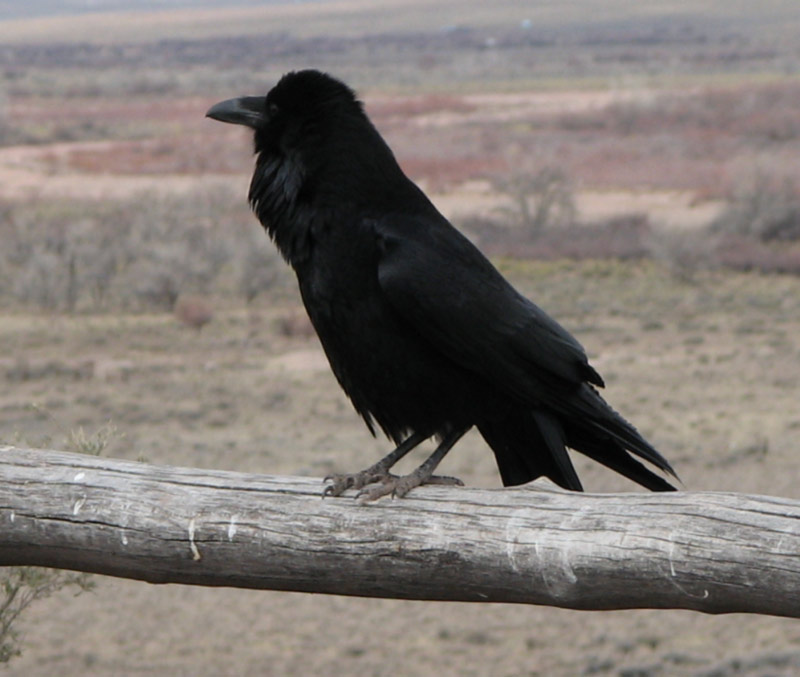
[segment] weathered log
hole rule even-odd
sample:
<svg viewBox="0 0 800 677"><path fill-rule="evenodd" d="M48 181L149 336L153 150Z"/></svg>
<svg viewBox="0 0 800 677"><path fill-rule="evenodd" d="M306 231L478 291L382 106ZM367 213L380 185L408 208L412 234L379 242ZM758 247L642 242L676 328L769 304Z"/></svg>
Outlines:
<svg viewBox="0 0 800 677"><path fill-rule="evenodd" d="M163 583L224 586L408 599L528 603L580 609L680 608L712 613L747 612L800 617L800 502L772 497L710 492L581 494L563 491L546 482L513 489L488 490L423 486L401 500L384 499L364 506L350 496L322 499L320 479L258 475L162 466L54 451L0 447L0 565L40 565Z"/></svg>

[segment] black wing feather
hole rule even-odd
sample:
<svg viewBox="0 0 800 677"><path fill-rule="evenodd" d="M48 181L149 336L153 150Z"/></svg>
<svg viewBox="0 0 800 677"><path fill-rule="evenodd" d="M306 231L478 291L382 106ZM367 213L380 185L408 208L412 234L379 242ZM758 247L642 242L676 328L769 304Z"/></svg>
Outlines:
<svg viewBox="0 0 800 677"><path fill-rule="evenodd" d="M389 216L373 224L382 250L378 271L380 287L391 305L447 357L480 374L520 402L528 404L533 412L553 412L534 414L541 436L567 485L580 484L564 448L565 443L647 486L656 483L647 470L628 456L626 449L674 475L673 469L663 456L603 400L593 385L603 386L601 376L590 366L583 347L564 328L534 304L519 294L473 244L442 218Z"/></svg>

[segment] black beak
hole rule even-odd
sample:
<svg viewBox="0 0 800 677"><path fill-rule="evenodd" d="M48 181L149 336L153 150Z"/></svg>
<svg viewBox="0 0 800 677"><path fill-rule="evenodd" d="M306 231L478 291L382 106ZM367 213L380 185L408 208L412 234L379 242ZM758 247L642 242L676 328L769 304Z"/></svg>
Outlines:
<svg viewBox="0 0 800 677"><path fill-rule="evenodd" d="M216 104L207 111L206 116L215 120L235 124L244 125L255 129L265 121L265 96L250 96L226 100Z"/></svg>

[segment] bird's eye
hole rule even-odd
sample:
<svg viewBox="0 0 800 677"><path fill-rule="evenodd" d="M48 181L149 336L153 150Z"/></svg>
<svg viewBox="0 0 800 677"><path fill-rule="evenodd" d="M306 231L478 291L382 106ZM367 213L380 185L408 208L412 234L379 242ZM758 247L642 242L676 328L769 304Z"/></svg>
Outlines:
<svg viewBox="0 0 800 677"><path fill-rule="evenodd" d="M267 109L268 117L271 118L275 117L279 113L279 109L278 105L273 102L267 104Z"/></svg>

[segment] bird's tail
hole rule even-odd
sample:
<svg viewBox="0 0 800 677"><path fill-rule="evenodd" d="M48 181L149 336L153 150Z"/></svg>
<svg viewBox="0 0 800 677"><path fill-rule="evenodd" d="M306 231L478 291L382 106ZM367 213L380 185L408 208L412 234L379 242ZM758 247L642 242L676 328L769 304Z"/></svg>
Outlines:
<svg viewBox="0 0 800 677"><path fill-rule="evenodd" d="M675 491L675 487L634 458L630 454L614 437L583 429L576 429L571 431L567 438L567 444L578 451L635 482L653 491Z"/></svg>
<svg viewBox="0 0 800 677"><path fill-rule="evenodd" d="M646 487L655 491L675 491L674 487L633 458L630 454L636 455L677 479L677 475L668 461L626 420L608 405L596 389L585 384L571 403L577 416L569 420L582 420L581 425L574 426L568 436L567 445L577 450Z"/></svg>
<svg viewBox="0 0 800 677"><path fill-rule="evenodd" d="M543 412L535 414L528 410L516 410L501 418L484 421L478 425L478 429L494 453L504 486L513 486L523 484L543 476L548 478L565 489L582 491L582 486L567 452L565 433L557 419Z"/></svg>
<svg viewBox="0 0 800 677"><path fill-rule="evenodd" d="M565 489L581 491L582 487L567 452L567 447L574 449L652 491L674 491L672 485L631 456L629 450L653 463L658 467L674 475L670 465L634 428L608 407L602 425L584 419L577 425L550 413L520 409L510 412L505 417L481 423L478 428L493 451L505 486L524 484L544 475Z"/></svg>

